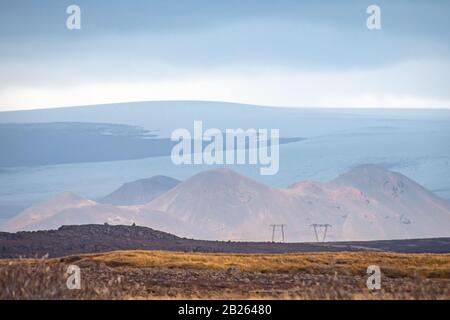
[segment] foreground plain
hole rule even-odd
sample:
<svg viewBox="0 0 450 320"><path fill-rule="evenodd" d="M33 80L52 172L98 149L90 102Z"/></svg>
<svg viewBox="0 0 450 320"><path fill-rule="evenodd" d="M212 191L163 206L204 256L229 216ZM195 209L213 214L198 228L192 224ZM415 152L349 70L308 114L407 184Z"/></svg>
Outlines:
<svg viewBox="0 0 450 320"><path fill-rule="evenodd" d="M191 253L156 251L115 251L104 253L75 255L61 258L47 259L10 259L0 260L0 299L7 299L450 299L450 254L412 254L373 252L331 252L288 254L239 254ZM367 277L366 270L369 265L379 265L382 272L382 290L369 291L366 286ZM68 290L66 286L67 277L66 270L71 263L80 266L82 290Z"/></svg>

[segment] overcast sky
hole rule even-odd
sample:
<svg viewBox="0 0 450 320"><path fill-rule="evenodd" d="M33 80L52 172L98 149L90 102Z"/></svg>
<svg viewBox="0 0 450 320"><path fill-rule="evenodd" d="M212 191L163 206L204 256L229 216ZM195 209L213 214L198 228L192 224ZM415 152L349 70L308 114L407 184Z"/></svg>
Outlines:
<svg viewBox="0 0 450 320"><path fill-rule="evenodd" d="M339 1L207 0L71 0L0 0L0 110L10 110L148 100L207 100L241 102L271 106L332 107L450 108L450 0ZM366 28L367 8L371 3L381 6L382 30L372 32ZM81 9L81 30L66 29L66 7L76 3Z"/></svg>

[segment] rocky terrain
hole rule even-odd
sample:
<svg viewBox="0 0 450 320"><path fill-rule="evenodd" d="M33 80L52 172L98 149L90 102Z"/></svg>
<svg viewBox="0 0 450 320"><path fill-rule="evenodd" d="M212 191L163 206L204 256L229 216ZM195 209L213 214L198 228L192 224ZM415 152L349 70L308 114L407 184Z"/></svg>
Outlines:
<svg viewBox="0 0 450 320"><path fill-rule="evenodd" d="M243 253L288 253L334 251L385 251L411 253L450 253L450 238L380 241L343 242L308 243L240 242L218 241L206 241L181 238L174 235L145 227L116 225L81 225L79 226L62 226L58 230L10 233L0 233L0 258L39 257L46 255L57 257L85 253L95 253L119 250L163 250L187 252Z"/></svg>

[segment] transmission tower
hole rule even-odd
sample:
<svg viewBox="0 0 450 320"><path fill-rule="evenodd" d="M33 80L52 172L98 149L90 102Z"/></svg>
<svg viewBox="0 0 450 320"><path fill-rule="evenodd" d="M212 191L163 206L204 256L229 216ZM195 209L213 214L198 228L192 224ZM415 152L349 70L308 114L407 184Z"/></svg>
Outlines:
<svg viewBox="0 0 450 320"><path fill-rule="evenodd" d="M318 242L325 242L326 237L328 229L332 227L332 225L328 224L312 224L309 226L313 227L317 243ZM322 230L323 231L321 240L319 240L319 234Z"/></svg>
<svg viewBox="0 0 450 320"><path fill-rule="evenodd" d="M272 242L274 242L275 238L275 234L276 228L279 228L281 230L282 240L283 244L285 241L285 229L283 229L287 226L284 224L271 224L270 227L272 227Z"/></svg>

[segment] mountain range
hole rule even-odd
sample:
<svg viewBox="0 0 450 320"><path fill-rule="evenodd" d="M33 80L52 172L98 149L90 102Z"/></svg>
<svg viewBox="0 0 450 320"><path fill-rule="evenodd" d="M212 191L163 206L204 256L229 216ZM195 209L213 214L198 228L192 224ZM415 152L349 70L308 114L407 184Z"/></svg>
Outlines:
<svg viewBox="0 0 450 320"><path fill-rule="evenodd" d="M450 236L450 204L405 176L374 165L362 165L353 168L328 183L301 181L286 188L272 188L228 169L218 169L201 172L182 182L166 177L155 177L124 185L116 191L98 201L87 200L71 193L64 193L27 209L4 224L1 229L8 231L57 229L62 225L97 224L136 224L190 238L214 240L267 241L272 237L272 224L284 224L286 241L316 241L312 224L329 225L326 241L339 241L427 238ZM276 227L274 237L275 241L281 240L280 230Z"/></svg>

